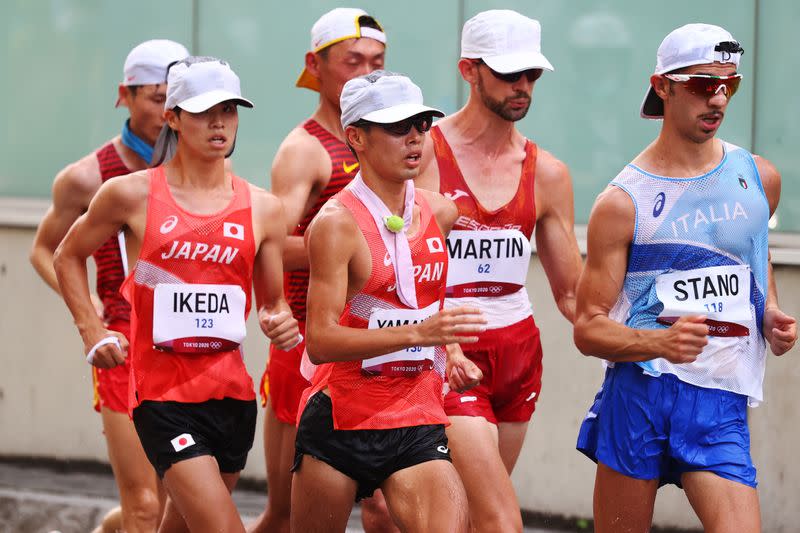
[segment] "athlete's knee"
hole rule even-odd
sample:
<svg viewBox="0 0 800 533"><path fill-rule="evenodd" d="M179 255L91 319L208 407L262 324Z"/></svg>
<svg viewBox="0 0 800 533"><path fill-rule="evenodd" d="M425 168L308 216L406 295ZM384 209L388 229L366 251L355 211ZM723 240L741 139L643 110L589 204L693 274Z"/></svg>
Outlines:
<svg viewBox="0 0 800 533"><path fill-rule="evenodd" d="M486 509L479 513L475 512L471 508L470 519L474 530L485 532L500 533L511 532L522 533L523 527L521 515L518 509L513 509L501 507L497 507L490 509Z"/></svg>
<svg viewBox="0 0 800 533"><path fill-rule="evenodd" d="M157 492L149 488L140 488L133 491L130 491L124 501L122 510L126 523L132 521L136 524L153 528L157 527L160 519L161 509L160 503Z"/></svg>

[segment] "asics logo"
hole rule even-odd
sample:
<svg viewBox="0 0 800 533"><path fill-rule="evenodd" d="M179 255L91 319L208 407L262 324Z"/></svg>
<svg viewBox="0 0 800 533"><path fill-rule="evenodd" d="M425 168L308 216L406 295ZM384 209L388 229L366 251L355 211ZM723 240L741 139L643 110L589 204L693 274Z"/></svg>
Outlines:
<svg viewBox="0 0 800 533"><path fill-rule="evenodd" d="M176 226L178 222L178 218L174 215L170 215L163 223L160 228L160 233L166 234L172 231Z"/></svg>
<svg viewBox="0 0 800 533"><path fill-rule="evenodd" d="M662 213L665 203L665 192L660 192L656 197L655 203L653 209L653 217L656 218Z"/></svg>
<svg viewBox="0 0 800 533"><path fill-rule="evenodd" d="M443 193L445 197L453 201L457 200L459 198L469 196L469 194L468 193L464 191L459 189L455 189L451 194L451 192L447 192Z"/></svg>
<svg viewBox="0 0 800 533"><path fill-rule="evenodd" d="M342 168L344 172L348 174L354 171L355 169L359 167L359 163L357 162L356 162L351 165L347 165L347 163L346 162L342 162Z"/></svg>
<svg viewBox="0 0 800 533"><path fill-rule="evenodd" d="M437 451L438 451L443 454L447 454L449 452L449 448L447 446L441 445L437 447Z"/></svg>

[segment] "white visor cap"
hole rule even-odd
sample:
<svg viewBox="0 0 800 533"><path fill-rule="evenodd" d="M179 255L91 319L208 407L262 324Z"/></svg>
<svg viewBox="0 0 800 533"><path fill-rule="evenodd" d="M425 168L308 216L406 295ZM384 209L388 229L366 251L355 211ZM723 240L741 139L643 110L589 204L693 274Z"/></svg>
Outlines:
<svg viewBox="0 0 800 533"><path fill-rule="evenodd" d="M362 119L372 122L386 124L398 122L422 113L429 113L434 116L440 117L444 116L443 111L423 105L423 97L421 89L406 76L388 71L379 70L372 73L349 80L344 86L340 97L341 117L341 123L344 128Z"/></svg>
<svg viewBox="0 0 800 533"><path fill-rule="evenodd" d="M311 32L311 41L310 50L315 53L335 44L348 39L370 38L386 45L386 36L379 22L364 10L355 8L336 8L321 16L313 26ZM319 92L319 80L312 75L304 68L296 82L296 87L307 88ZM380 29L361 26L361 17L371 17Z"/></svg>
<svg viewBox="0 0 800 533"><path fill-rule="evenodd" d="M167 79L167 70L170 64L183 59L190 55L188 51L182 44L167 39L157 39L143 42L132 49L128 55L124 64L122 84L126 86L148 85L165 83Z"/></svg>
<svg viewBox="0 0 800 533"><path fill-rule="evenodd" d="M665 37L657 51L657 61L654 74L664 74L678 69L701 64L708 64L716 62L725 63L730 63L738 67L741 56L743 52L739 44L728 31L718 26L700 23L694 23L685 25L674 30ZM663 101L655 92L651 84L649 85L640 109L641 118L656 119L663 118Z"/></svg>
<svg viewBox="0 0 800 533"><path fill-rule="evenodd" d="M541 52L541 26L538 21L511 10L489 10L477 14L464 24L461 42L461 58L482 59L492 70L504 74L518 72L531 69L545 69L553 72L553 66Z"/></svg>
<svg viewBox="0 0 800 533"><path fill-rule="evenodd" d="M253 102L241 96L240 81L238 77L226 62L209 57L207 61L194 61L177 63L169 70L165 110L178 107L191 113L203 112L217 104L231 100L238 104L249 108L253 108Z"/></svg>

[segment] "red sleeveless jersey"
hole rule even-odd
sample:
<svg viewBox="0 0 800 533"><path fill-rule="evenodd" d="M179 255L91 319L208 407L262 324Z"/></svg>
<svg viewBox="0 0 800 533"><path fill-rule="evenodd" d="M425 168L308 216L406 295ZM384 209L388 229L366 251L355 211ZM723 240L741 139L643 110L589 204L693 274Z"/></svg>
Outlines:
<svg viewBox="0 0 800 533"><path fill-rule="evenodd" d="M534 191L537 146L527 139L525 145L525 154L517 191L508 203L491 212L481 205L464 178L452 150L437 125L430 130L440 177L440 192L455 202L458 208L459 216L448 239L448 250L451 261L447 297L500 297L516 293L523 288L530 258L530 242L536 222Z"/></svg>
<svg viewBox="0 0 800 533"><path fill-rule="evenodd" d="M517 229L529 239L532 237L536 219L534 195L534 185L537 154L537 145L526 139L525 148L526 157L523 162L518 188L513 198L505 205L493 211L486 210L478 201L466 182L450 147L438 126L433 126L431 132L440 178L440 192L455 202L459 211L459 216L453 229L472 230Z"/></svg>
<svg viewBox="0 0 800 533"><path fill-rule="evenodd" d="M331 160L331 173L328 183L310 210L306 213L293 232L293 236L303 236L308 226L323 205L332 197L345 187L354 177L358 169L359 165L355 157L347 146L313 119L309 119L303 124L303 128L311 135L318 139L329 155ZM286 272L284 279L284 286L286 297L295 318L300 322L304 322L306 318L306 303L309 275L307 268Z"/></svg>
<svg viewBox="0 0 800 533"><path fill-rule="evenodd" d="M195 403L224 397L249 401L255 398L252 380L245 367L238 344L243 340L244 321L250 309L255 251L249 186L243 179L232 176L233 198L226 208L212 215L199 215L187 212L176 203L170 191L163 166L148 170L150 180L145 233L139 258L123 289L132 305L132 335L130 351L132 383L131 409L146 400Z"/></svg>
<svg viewBox="0 0 800 533"><path fill-rule="evenodd" d="M120 287L125 278L118 238L115 236L110 238L92 254L96 265L96 291L103 304L103 319L108 324L121 321L126 322L130 321L130 305L119 292ZM112 141L95 152L99 165L102 183L113 177L129 174L131 170L127 168L118 153Z"/></svg>
<svg viewBox="0 0 800 533"><path fill-rule="evenodd" d="M413 348L364 360L321 364L301 402L303 406L311 395L327 387L332 399L334 427L339 430L386 429L431 424L447 424L442 397L445 356L444 347ZM397 296L394 270L384 243L369 210L346 188L335 197L351 211L368 245L371 255L371 275L364 288L348 301L338 323L353 328L389 327L419 321L439 311L443 305L447 265L444 238L428 204L419 193L415 198L420 210L420 230L409 239L419 309L411 309L404 305Z"/></svg>

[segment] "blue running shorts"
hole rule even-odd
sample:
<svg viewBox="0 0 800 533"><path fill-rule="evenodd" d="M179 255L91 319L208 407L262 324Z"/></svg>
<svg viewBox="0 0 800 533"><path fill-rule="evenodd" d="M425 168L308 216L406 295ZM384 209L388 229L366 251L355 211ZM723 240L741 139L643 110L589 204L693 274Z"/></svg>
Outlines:
<svg viewBox="0 0 800 533"><path fill-rule="evenodd" d="M700 387L680 381L675 375L665 373L657 377L647 375L636 363L618 363L607 369L604 382L580 429L576 448L594 461L599 462L627 476L639 479L660 479L660 485L672 483L680 487L683 472L710 471L724 478L753 487L757 487L756 472L750 453L750 436L747 421L747 397L727 391Z"/></svg>

